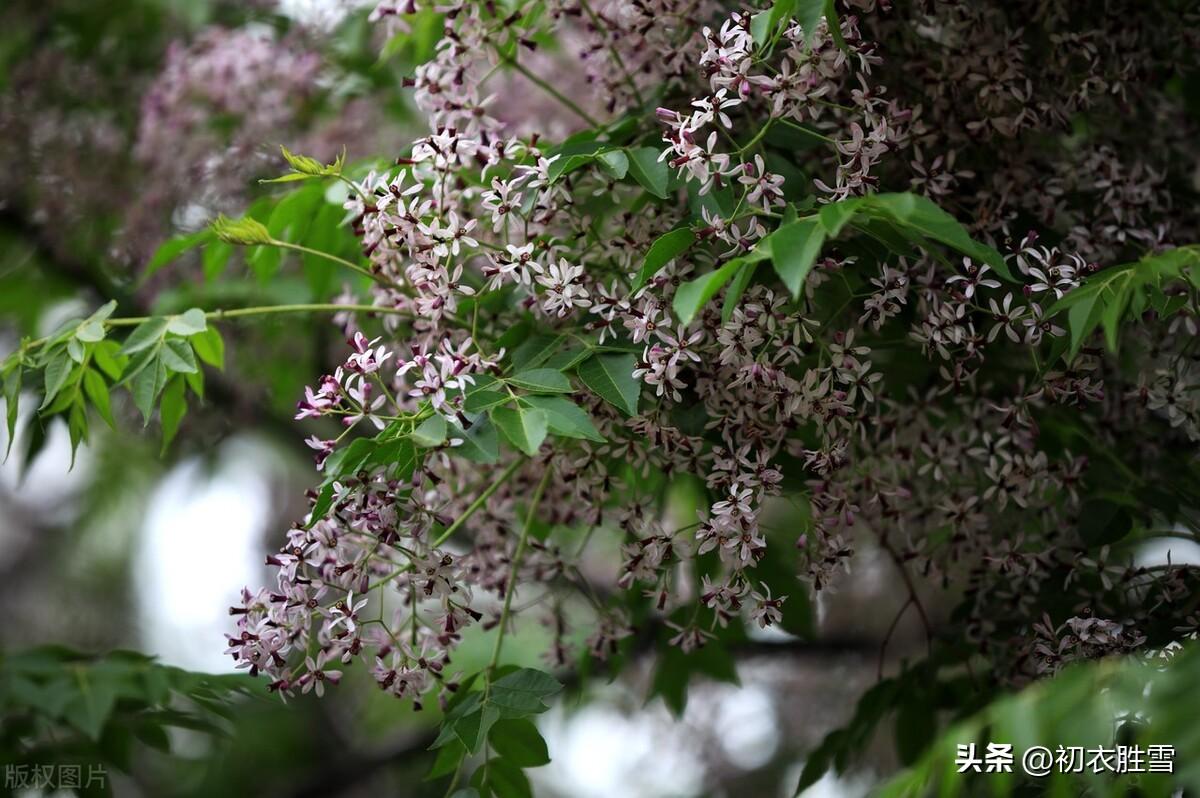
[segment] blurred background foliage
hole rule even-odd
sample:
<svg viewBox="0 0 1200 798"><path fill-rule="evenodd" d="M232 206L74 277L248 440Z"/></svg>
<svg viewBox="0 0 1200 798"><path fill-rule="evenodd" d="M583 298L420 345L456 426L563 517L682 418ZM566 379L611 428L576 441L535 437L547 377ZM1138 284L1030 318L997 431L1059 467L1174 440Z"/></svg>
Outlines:
<svg viewBox="0 0 1200 798"><path fill-rule="evenodd" d="M218 668L224 612L243 582L260 582L262 554L300 511L310 475L308 452L290 419L295 399L340 341L333 326L270 319L228 331L225 376L209 374L205 401L192 409L179 440L163 456L150 438L96 428L72 471L65 429L23 418L11 456L0 471L0 646L0 764L99 763L109 769L103 792L125 795L441 795L425 780L439 710L385 701L368 683L343 688L340 701L281 703L243 676L195 674ZM129 0L122 2L8 0L0 12L0 353L53 328L59 320L115 300L125 315L178 312L188 307L321 301L340 288L327 262L301 256L284 266L278 249L212 246L203 225L217 212L252 215L288 241L339 254L354 254L356 240L341 224L340 194L317 180L283 192L256 182L282 172L278 144L330 161L345 147L352 164L394 150L416 123L399 87L415 65L429 57L439 29L437 15L423 11L408 33L382 43L361 9L320 2ZM803 588L792 591L786 634L760 635L734 624L719 645L686 655L671 646L659 661L647 655L668 628L652 625L599 674L591 662L564 676L568 692L541 722L554 762L533 774L537 795L792 795L798 782L820 794L861 794L904 765L914 766L887 787L898 795L932 788L974 793L985 783L951 777L954 745L992 732L1065 744L1105 727L1114 709L1138 706L1148 683L1153 690L1129 734L1174 744L1192 790L1200 751L1187 690L1197 679L1195 653L1178 657L1168 672L1135 663L1085 665L996 705L982 707L981 675L942 665L963 660L949 649L910 669L907 659L925 654L925 633L911 614L890 630L891 610L908 595L886 551L862 551L854 585L802 613ZM210 53L216 29L246 31L265 51L260 79L289 85L275 66L319 72L315 90L288 97L270 115L249 104L175 118L167 130L146 130L163 72ZM547 631L526 626L509 646L514 664L535 665L541 642ZM807 510L783 502L770 523L774 535L799 537ZM492 631L468 638L457 663L467 673L486 664ZM1128 784L1054 783L1060 794L1125 790ZM118 430L137 427L135 409L120 403ZM1034 794L1046 786L1013 781L988 786ZM679 516L691 516L697 497L681 489ZM783 557L768 561L783 585L788 569ZM932 606L934 628L949 608Z"/></svg>

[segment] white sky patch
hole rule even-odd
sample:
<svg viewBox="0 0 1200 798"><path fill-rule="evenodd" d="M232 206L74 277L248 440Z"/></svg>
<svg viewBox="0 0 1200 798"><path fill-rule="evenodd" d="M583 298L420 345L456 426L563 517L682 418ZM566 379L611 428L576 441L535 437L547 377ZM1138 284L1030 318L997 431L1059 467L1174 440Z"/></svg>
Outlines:
<svg viewBox="0 0 1200 798"><path fill-rule="evenodd" d="M228 443L219 456L216 469L209 473L197 459L182 462L161 481L150 500L135 561L135 576L144 651L160 656L166 663L197 671L220 672L233 670L233 660L224 653L224 633L234 628L227 609L238 602L241 587L257 588L265 579L260 541L270 518L271 497L267 474L274 460L251 442Z"/></svg>

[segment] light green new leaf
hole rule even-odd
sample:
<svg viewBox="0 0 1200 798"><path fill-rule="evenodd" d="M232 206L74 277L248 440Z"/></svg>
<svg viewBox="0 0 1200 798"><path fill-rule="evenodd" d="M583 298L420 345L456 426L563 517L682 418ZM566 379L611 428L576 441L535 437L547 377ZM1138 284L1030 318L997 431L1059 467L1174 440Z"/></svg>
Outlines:
<svg viewBox="0 0 1200 798"><path fill-rule="evenodd" d="M631 375L636 368L637 359L633 354L624 353L596 354L582 363L577 370L578 376L591 391L627 415L636 415L638 411L638 402L641 390L641 383Z"/></svg>
<svg viewBox="0 0 1200 798"><path fill-rule="evenodd" d="M204 311L198 308L192 308L181 314L170 318L167 328L168 332L183 336L189 336L204 332L208 328Z"/></svg>
<svg viewBox="0 0 1200 798"><path fill-rule="evenodd" d="M539 409L520 406L516 407L495 407L490 412L491 420L509 442L516 448L530 456L536 455L548 432L548 420L545 412Z"/></svg>
<svg viewBox="0 0 1200 798"><path fill-rule="evenodd" d="M218 369L224 369L224 357L225 351L223 339L216 327L209 327L205 330L191 338L191 343L196 355L204 362Z"/></svg>

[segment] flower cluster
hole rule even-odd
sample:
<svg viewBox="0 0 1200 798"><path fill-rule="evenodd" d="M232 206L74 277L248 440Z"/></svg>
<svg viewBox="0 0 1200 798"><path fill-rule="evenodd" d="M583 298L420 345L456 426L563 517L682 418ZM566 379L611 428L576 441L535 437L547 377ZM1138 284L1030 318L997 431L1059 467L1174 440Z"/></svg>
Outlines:
<svg viewBox="0 0 1200 798"><path fill-rule="evenodd" d="M308 439L326 479L307 521L269 561L279 572L272 589L246 593L229 649L241 666L268 673L279 691L321 689L354 660L365 661L383 690L404 698L454 690L449 658L463 628L491 614L504 629L517 590L547 613L553 663L568 662L569 601L587 602L592 656L610 655L631 632L629 609L591 581L637 593L685 652L706 644L737 619L763 627L785 622L795 590L834 591L860 550L886 552L902 576L957 584L965 599L955 623L1012 680L1054 671L1062 661L1137 648L1189 590L1185 569L1110 564L1084 529L1107 531L1124 510L1102 495L1113 480L1096 466L1120 446L1133 467L1149 466L1172 441L1200 437L1194 340L1197 284L1173 283L1141 299L1137 315L1176 314L1171 324L1140 325L1121 344L1144 353L1132 370L1071 327L1060 308L1106 267L1192 233L1194 223L1175 213L1164 168L1115 143L1046 141L1074 112L1136 101L1176 115L1166 91L1146 92L1102 52L1118 22L1102 12L1085 32L1057 3L1017 3L1054 37L1053 53L1033 53L1003 4L844 2L839 15L763 28L759 12L664 0L562 3L530 4L445 3L445 31L432 60L415 70L412 95L431 127L387 169L353 181L345 206L372 279L372 303L390 313L384 337L368 337L369 313L345 318L352 353L300 400L296 419L340 421L339 436ZM556 147L495 111L514 89L514 69L592 129ZM563 57L536 53L547 31L580 45L590 96L566 97L535 72ZM589 559L597 527L620 532L614 566L605 571ZM698 516L681 518L664 494L695 476ZM797 280L788 262L813 239L780 241L778 230L820 231ZM779 529L771 513L803 496L803 528ZM1167 34L1137 30L1115 38L1139 53ZM414 4L381 3L374 17L398 25ZM1048 595L1071 609L1064 627L1042 619ZM781 586L764 575L773 557L785 558L794 576ZM930 199L970 219L976 242L948 215L925 210ZM903 205L869 201L904 188ZM1159 601L1131 603L1129 585Z"/></svg>

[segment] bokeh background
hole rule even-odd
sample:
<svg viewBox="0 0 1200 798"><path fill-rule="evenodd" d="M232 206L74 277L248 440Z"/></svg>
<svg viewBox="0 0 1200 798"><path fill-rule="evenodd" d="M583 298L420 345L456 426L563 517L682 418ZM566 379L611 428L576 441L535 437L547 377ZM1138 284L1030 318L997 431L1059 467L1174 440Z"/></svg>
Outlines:
<svg viewBox="0 0 1200 798"><path fill-rule="evenodd" d="M329 161L345 148L350 161L400 151L422 127L403 95L403 80L429 53L438 26L423 16L407 32L368 23L369 6L335 0L56 0L8 0L0 5L0 356L15 348L21 335L42 336L63 320L114 299L130 310L161 311L234 302L296 302L337 290L328 274L307 264L298 271L195 253L159 269L154 256L165 240L202 229L217 213L239 214L265 192L256 179L280 173L278 144ZM128 407L118 407L118 432L99 429L73 459L65 426L30 424L28 408L0 472L0 647L11 652L54 641L87 651L133 648L192 671L229 672L223 637L239 589L267 579L263 559L303 509L313 474L301 427L290 420L295 399L342 345L332 324L268 321L226 329L228 369L210 378L207 402L191 411L176 442L165 450ZM924 631L909 612L882 646L905 593L891 560L869 549L854 554L855 579L814 605L814 635L803 640L782 633L754 636L737 651L737 670L693 685L681 717L650 694L654 661L634 661L619 679L569 691L540 722L554 762L530 773L538 796L790 796L806 757L827 733L847 721L860 694L924 648ZM349 683L330 701L246 699L230 714L226 738L175 732L171 754L138 747L128 772L111 775L118 795L409 796L442 794L422 780L437 709L416 713L363 684ZM891 723L884 723L853 775L819 781L810 795L859 795L898 766ZM515 80L495 106L540 128L562 133L571 123ZM539 629L522 628L512 649L532 663L538 658ZM461 658L482 660L491 646L485 635L467 640ZM780 507L774 524L799 524L794 508Z"/></svg>

